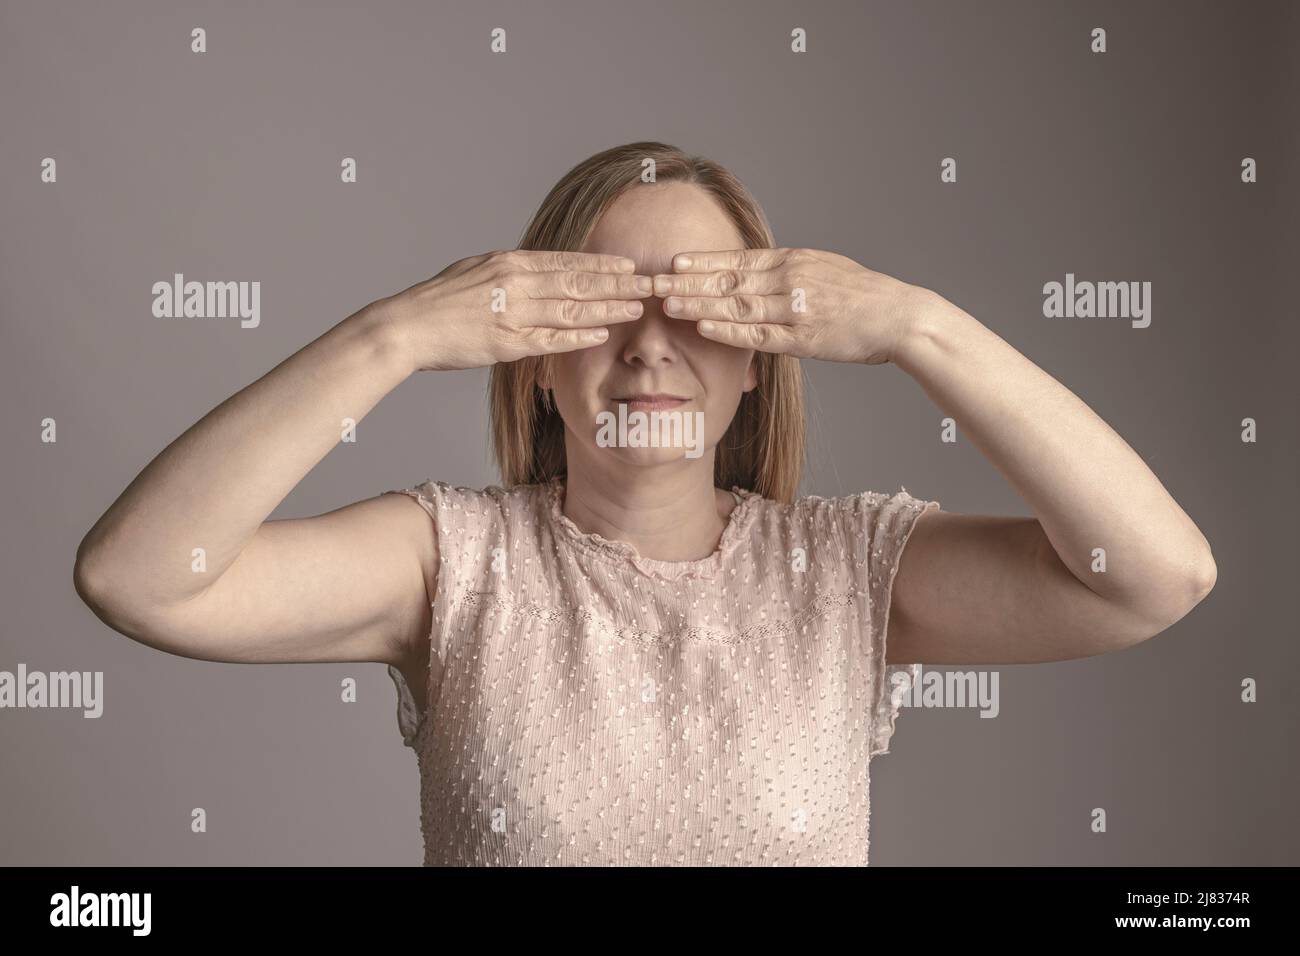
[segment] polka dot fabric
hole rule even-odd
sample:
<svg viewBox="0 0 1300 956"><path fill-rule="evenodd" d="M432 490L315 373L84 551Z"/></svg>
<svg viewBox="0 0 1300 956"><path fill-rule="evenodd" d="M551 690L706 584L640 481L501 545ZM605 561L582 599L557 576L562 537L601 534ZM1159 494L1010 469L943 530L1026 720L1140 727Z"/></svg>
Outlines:
<svg viewBox="0 0 1300 956"><path fill-rule="evenodd" d="M442 556L430 637L427 699L416 699L400 669L388 667L398 691L398 729L419 760L425 865L866 865L869 859L869 757L887 753L898 713L897 696L916 676L916 665L885 665L886 627L894 574L918 516L941 505L906 493L803 498L787 506L741 489L715 553L695 561L669 562L643 558L632 545L583 532L563 514L564 483L475 490L432 481L399 491L416 499L433 519Z"/></svg>

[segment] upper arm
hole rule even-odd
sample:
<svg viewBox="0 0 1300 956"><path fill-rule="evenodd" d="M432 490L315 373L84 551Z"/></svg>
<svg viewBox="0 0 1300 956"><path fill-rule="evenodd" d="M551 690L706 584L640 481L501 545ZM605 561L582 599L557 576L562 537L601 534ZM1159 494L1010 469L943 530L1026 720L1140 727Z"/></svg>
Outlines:
<svg viewBox="0 0 1300 956"><path fill-rule="evenodd" d="M383 494L315 517L265 521L233 563L208 587L183 603L109 624L152 647L190 658L230 662L302 662L373 661L400 664L408 658L418 638L428 633L431 613L429 583L437 579L437 541L429 514L403 494Z"/></svg>
<svg viewBox="0 0 1300 956"><path fill-rule="evenodd" d="M918 520L899 562L890 612L888 658L891 663L1029 663L1086 657L1131 645L1156 633L1149 622L1091 591L1060 561L1036 518L975 515L936 511Z"/></svg>

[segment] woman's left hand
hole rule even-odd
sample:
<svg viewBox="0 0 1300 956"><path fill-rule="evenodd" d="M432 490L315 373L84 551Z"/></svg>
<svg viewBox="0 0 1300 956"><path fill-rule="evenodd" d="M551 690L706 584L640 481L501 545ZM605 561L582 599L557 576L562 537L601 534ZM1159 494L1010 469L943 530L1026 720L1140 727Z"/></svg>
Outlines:
<svg viewBox="0 0 1300 956"><path fill-rule="evenodd" d="M871 270L842 255L819 250L782 248L681 253L673 257L673 273L654 276L654 295L664 299L664 313L671 318L695 321L701 336L730 346L832 361L880 364L893 361L920 313L940 299L934 292Z"/></svg>

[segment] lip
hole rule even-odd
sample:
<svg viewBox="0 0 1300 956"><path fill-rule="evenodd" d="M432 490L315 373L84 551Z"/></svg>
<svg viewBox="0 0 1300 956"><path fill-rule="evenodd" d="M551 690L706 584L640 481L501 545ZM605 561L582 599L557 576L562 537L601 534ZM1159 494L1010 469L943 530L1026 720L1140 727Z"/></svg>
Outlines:
<svg viewBox="0 0 1300 956"><path fill-rule="evenodd" d="M660 411L670 409L686 403L689 399L674 394L660 393L647 394L646 393L615 397L613 400L615 404L626 404L630 411Z"/></svg>

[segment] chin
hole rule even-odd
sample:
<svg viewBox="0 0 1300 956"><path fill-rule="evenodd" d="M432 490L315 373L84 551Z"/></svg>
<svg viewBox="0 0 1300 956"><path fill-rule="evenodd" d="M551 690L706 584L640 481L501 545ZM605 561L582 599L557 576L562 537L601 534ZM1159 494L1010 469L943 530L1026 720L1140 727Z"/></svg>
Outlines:
<svg viewBox="0 0 1300 956"><path fill-rule="evenodd" d="M615 456L619 462L632 467L645 468L667 465L675 462L690 461L696 462L703 460L706 449L700 449L700 456L693 458L687 458L687 452L694 450L681 448L649 447L645 448L598 448L597 450Z"/></svg>

